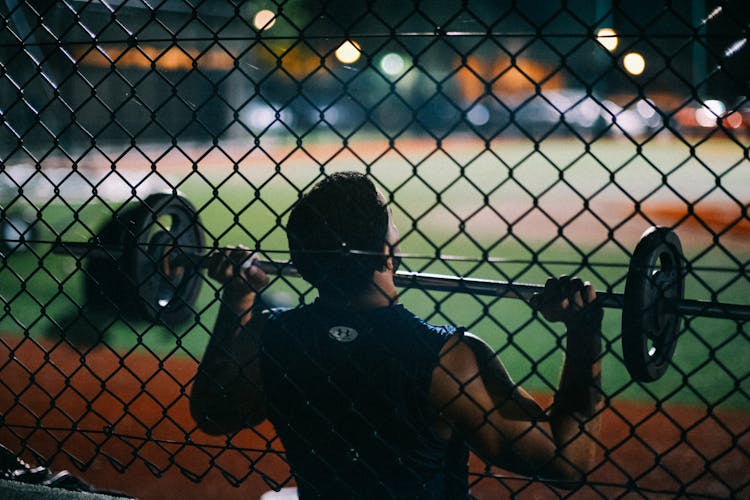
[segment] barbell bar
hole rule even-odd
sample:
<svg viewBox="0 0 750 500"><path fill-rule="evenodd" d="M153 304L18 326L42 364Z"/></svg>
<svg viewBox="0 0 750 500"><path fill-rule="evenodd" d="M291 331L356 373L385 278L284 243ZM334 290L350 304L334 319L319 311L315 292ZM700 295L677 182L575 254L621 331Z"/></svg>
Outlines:
<svg viewBox="0 0 750 500"><path fill-rule="evenodd" d="M505 298L518 299L529 302L534 294L544 291L544 285L537 284L418 272L398 270L394 276L394 283L397 287L410 288ZM664 304L669 310L682 316L692 316L723 319L750 320L750 305L716 302L684 298L674 301L668 301ZM78 257L109 258L119 258L123 255L120 250L112 248L108 249L98 248L94 242L53 242L53 253ZM290 262L255 259L252 264L270 275L298 278L302 277L297 270ZM204 268L208 268L208 259L212 253L200 253L182 252L172 257L168 257L171 266ZM620 309L624 307L626 294L597 290L597 301L605 308Z"/></svg>
<svg viewBox="0 0 750 500"><path fill-rule="evenodd" d="M89 297L106 299L103 303L117 306L121 313L135 313L149 320L172 325L195 315L194 306L202 280L196 269L205 268L210 254L194 251L204 247L204 238L197 212L188 200L179 195L158 193L119 213L106 225L92 242L55 242L52 252L88 258L87 289ZM750 306L745 305L684 299L685 261L679 239L669 228L652 227L645 232L634 251L629 265L624 294L602 291L596 293L602 307L622 309L622 344L626 367L636 381L652 381L662 376L670 363L678 339L681 317L687 315L745 321L750 320ZM398 287L521 299L529 303L534 294L544 290L542 285L404 271L397 271L393 280ZM253 263L269 274L293 277L300 276L290 263L257 260Z"/></svg>
<svg viewBox="0 0 750 500"><path fill-rule="evenodd" d="M470 294L503 298L519 299L528 302L534 294L544 292L544 285L537 284L419 272L398 270L394 275L394 285L403 288L417 288L427 290ZM729 318L744 321L750 320L750 305L735 304L683 298L675 301L667 301L665 305L673 312L682 315L723 319ZM256 259L251 263L270 275L298 278L302 277L291 262ZM184 252L170 259L171 265L193 267L207 269L210 253L194 253ZM597 291L597 300L604 308L622 309L625 303L626 294L606 291ZM53 252L71 254L70 243L57 245L62 249ZM72 245L84 247L90 251L93 244L76 242ZM108 252L109 255L116 256L117 253Z"/></svg>
<svg viewBox="0 0 750 500"><path fill-rule="evenodd" d="M427 290L470 294L503 298L519 299L528 302L534 294L544 292L544 285L527 283L420 272L398 270L394 276L394 285L403 288L417 288ZM682 316L692 316L746 321L750 320L750 305L728 303L683 298L664 303L669 310ZM124 255L121 248L105 248L94 241L84 242L67 242L57 241L52 243L52 252L56 254L81 257L121 259ZM204 269L208 267L208 260L212 252L203 253L180 251L173 256L165 255L171 266ZM253 264L268 274L287 277L300 278L299 272L290 262L255 259ZM597 291L597 300L604 308L622 309L626 301L626 294L606 291ZM654 226L648 231L667 229Z"/></svg>

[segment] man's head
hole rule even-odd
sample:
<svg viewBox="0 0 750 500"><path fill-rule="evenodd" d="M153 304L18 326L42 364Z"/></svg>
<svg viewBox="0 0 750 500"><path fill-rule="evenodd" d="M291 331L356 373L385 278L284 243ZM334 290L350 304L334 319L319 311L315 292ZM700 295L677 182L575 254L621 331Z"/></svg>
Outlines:
<svg viewBox="0 0 750 500"><path fill-rule="evenodd" d="M292 261L304 279L324 293L339 295L358 293L368 288L372 281L374 273L386 269L390 220L388 208L372 182L366 176L352 172L344 172L331 175L319 183L309 192L300 198L292 210L287 227L287 233Z"/></svg>

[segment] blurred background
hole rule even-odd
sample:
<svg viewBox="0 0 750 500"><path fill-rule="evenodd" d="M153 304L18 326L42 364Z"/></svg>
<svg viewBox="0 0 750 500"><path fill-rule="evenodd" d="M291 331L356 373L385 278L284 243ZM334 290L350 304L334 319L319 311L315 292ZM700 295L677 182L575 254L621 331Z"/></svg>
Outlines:
<svg viewBox="0 0 750 500"><path fill-rule="evenodd" d="M685 253L687 297L747 305L750 294L750 47L750 2L742 0L398 1L277 1L0 0L0 382L1 442L37 462L76 469L147 498L162 498L165 491L233 494L235 486L253 497L291 481L273 428L215 441L197 431L187 411L187 394L218 310L218 286L201 277L202 291L183 323L167 325L128 316L115 300L103 305L92 298L90 255L59 255L61 243L92 241L115 218L153 193L181 193L194 204L207 249L241 242L272 259L288 259L284 226L290 207L303 191L332 171L353 170L367 173L386 195L401 230L405 269L542 284L549 274L581 274L603 290L622 292L632 251L644 230L653 225L670 226L680 237ZM622 361L619 311L607 312L604 388L612 403L603 466L590 493L620 494L635 485L651 493L747 496L750 332L744 320L683 317L678 348L666 376L650 384L632 382ZM517 381L545 400L555 387L562 357L560 329L545 324L522 302L409 289L402 302L430 322L463 324L492 344ZM299 279L276 278L268 290L288 306L310 302L316 294ZM476 464L474 480L487 499L524 489L529 483L500 481Z"/></svg>
<svg viewBox="0 0 750 500"><path fill-rule="evenodd" d="M312 134L334 134L347 138L358 131L384 137L466 134L488 140L500 136L530 138L569 136L599 137L618 133L640 138L658 132L674 135L717 133L747 139L748 120L747 83L750 78L746 34L750 5L742 1L687 0L674 4L635 0L624 6L607 0L554 2L471 1L460 9L461 2L437 2L417 6L399 1L262 2L202 2L195 8L178 0L161 2L157 14L143 2L6 2L2 45L3 77L0 92L3 104L2 157L9 163L26 160L24 151L44 154L55 137L57 149L79 154L95 145L153 141L253 141L270 133L305 138ZM24 149L17 148L17 138L23 137Z"/></svg>

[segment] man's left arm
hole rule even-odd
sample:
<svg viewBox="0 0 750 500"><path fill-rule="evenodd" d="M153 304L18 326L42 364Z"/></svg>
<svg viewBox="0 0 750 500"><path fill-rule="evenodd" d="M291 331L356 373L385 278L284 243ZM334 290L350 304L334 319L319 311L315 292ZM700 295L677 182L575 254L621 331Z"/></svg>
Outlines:
<svg viewBox="0 0 750 500"><path fill-rule="evenodd" d="M223 290L220 309L213 332L194 381L190 398L190 412L200 428L208 434L218 435L233 433L245 427L257 425L265 419L259 361L260 345L260 334L265 324L265 315L252 312L257 292L268 283L268 276L256 266L252 266L253 256L247 249L236 248L215 255L209 263L208 275L223 285Z"/></svg>

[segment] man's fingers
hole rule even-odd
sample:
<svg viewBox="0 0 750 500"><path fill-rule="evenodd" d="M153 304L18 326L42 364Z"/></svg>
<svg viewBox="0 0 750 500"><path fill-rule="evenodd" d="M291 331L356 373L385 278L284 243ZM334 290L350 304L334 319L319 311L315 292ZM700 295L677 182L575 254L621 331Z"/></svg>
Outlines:
<svg viewBox="0 0 750 500"><path fill-rule="evenodd" d="M544 291L534 296L531 302L531 306L540 311L544 318L549 321L565 321L596 300L595 290L589 281L585 282L578 278L564 275L558 278L549 278L545 284Z"/></svg>
<svg viewBox="0 0 750 500"><path fill-rule="evenodd" d="M226 275L228 263L224 252L215 252L210 255L207 269L209 277L218 281L222 282L226 279Z"/></svg>
<svg viewBox="0 0 750 500"><path fill-rule="evenodd" d="M220 276L226 280L231 279L235 274L235 269L237 266L236 262L237 258L232 248L229 248L222 251L223 257L220 268L219 267Z"/></svg>
<svg viewBox="0 0 750 500"><path fill-rule="evenodd" d="M585 286L583 282L578 278L573 278L569 281L567 293L567 297L572 304L574 310L579 310L583 308L585 304L583 298L581 294Z"/></svg>
<svg viewBox="0 0 750 500"><path fill-rule="evenodd" d="M259 267L253 264L259 257L253 253L247 256L240 266L240 271L242 276L248 283L251 287L258 290L266 286L270 282L270 277Z"/></svg>
<svg viewBox="0 0 750 500"><path fill-rule="evenodd" d="M586 304L592 304L596 299L596 292L594 287L589 281L585 281L584 294Z"/></svg>
<svg viewBox="0 0 750 500"><path fill-rule="evenodd" d="M240 246L235 247L231 247L215 252L209 257L208 270L208 276L222 283L226 283L236 277L242 276L244 271L250 269L255 258L253 254L246 247Z"/></svg>

